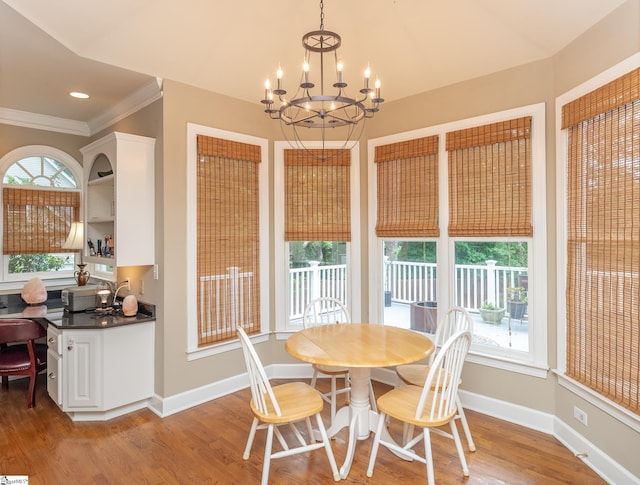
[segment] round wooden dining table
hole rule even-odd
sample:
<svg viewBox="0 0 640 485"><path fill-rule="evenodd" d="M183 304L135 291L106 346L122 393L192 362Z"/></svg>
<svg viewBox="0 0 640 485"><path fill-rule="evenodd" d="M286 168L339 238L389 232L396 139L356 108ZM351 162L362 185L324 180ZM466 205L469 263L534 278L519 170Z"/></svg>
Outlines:
<svg viewBox="0 0 640 485"><path fill-rule="evenodd" d="M323 325L301 330L291 335L284 346L289 354L303 361L318 364L348 367L350 376L351 392L349 405L340 409L326 434L333 436L343 428L349 426L349 440L345 461L340 470L341 478L347 478L354 456L356 440L368 439L370 432L376 430L379 414L371 409L369 399L369 385L371 368L393 366L415 362L429 356L434 350L434 343L422 334L405 329L377 324L361 323Z"/></svg>

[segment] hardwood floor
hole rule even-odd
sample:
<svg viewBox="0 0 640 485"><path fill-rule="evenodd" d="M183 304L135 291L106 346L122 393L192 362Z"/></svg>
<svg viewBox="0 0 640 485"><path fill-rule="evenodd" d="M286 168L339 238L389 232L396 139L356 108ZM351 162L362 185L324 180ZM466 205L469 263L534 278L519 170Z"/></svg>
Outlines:
<svg viewBox="0 0 640 485"><path fill-rule="evenodd" d="M249 390L244 390L162 419L146 409L102 423L74 423L52 403L46 394L45 379L42 375L38 382L36 407L28 410L26 400L27 380L11 381L9 392L0 392L0 475L29 475L29 485L87 484L251 484L260 482L265 433L258 431L249 461L241 459L252 417L249 407ZM553 437L468 410L467 415L477 448L475 453L466 452L471 477L463 478L453 442L440 436L432 437L437 484L601 484L606 483ZM372 479L365 477L372 438L357 443L356 454L350 476L340 483L356 484L427 483L424 464L402 461L381 447ZM321 450L272 461L270 484L324 484L333 482L326 456ZM331 443L339 467L346 453L346 430L342 430ZM377 396L390 388L374 382ZM399 432L400 426L392 422L391 433ZM326 423L329 409L325 405Z"/></svg>

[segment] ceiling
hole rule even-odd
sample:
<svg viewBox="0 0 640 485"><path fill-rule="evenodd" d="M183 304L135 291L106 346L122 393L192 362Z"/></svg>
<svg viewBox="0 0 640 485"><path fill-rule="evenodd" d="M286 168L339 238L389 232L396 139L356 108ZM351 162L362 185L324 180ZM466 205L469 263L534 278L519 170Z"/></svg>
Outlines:
<svg viewBox="0 0 640 485"><path fill-rule="evenodd" d="M285 87L291 92L299 79L303 54L301 35L321 26L318 0L181 0L47 0L0 0L0 108L88 122L157 78L170 79L258 104L268 75L273 82L278 65L283 66ZM618 0L324 0L324 28L342 35L340 55L345 65L344 76L354 93L361 85L366 64L382 84L382 97L390 101L552 56L624 2ZM67 96L72 89L90 93L89 100L78 100Z"/></svg>

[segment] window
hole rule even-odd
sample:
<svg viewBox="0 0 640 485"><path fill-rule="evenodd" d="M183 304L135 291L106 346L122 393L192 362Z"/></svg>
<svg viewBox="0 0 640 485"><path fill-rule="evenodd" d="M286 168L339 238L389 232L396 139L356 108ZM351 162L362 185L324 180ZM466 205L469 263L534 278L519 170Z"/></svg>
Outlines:
<svg viewBox="0 0 640 485"><path fill-rule="evenodd" d="M358 149L333 149L331 144L324 151L322 161L315 157L315 150L312 146L310 151L290 148L287 143L275 142L275 192L276 288L276 328L285 331L301 328L304 309L311 300L320 296L333 296L348 305L353 319L359 318L358 308L360 297L352 282L358 281L359 265L351 255L352 247L358 247L359 233L357 214Z"/></svg>
<svg viewBox="0 0 640 485"><path fill-rule="evenodd" d="M605 73L597 82L598 86L581 95L582 87L558 99L558 110L561 106L563 155L566 166L566 235L562 252L566 259L566 313L560 321L566 321L564 348L564 371L567 376L595 394L636 415L640 415L640 225L640 61L636 57ZM619 76L607 82L603 80L613 75Z"/></svg>
<svg viewBox="0 0 640 485"><path fill-rule="evenodd" d="M80 214L81 192L79 184L81 168L77 162L67 154L51 147L31 146L17 149L4 156L0 162L3 174L3 238L2 242L3 262L3 277L5 281L24 281L34 276L47 279L73 276L75 254L70 250L63 249L62 245L66 239L72 222L81 220Z"/></svg>
<svg viewBox="0 0 640 485"><path fill-rule="evenodd" d="M266 330L265 317L268 313L264 309L268 296L268 269L265 264L268 260L267 218L268 202L267 191L268 169L266 165L266 140L190 124L188 130L189 145L188 150L188 197L188 258L190 270L188 275L189 315L188 332L190 359L225 350L237 345L236 328L241 325L249 334L258 334Z"/></svg>
<svg viewBox="0 0 640 485"><path fill-rule="evenodd" d="M404 239L409 238L434 238L439 236L438 213L438 136L432 136L384 145L375 146L375 166L377 182L377 217L375 231L377 236L383 238L383 275L384 323L434 333L437 319L437 249L434 241Z"/></svg>
<svg viewBox="0 0 640 485"><path fill-rule="evenodd" d="M374 157L369 171L370 203L370 221L376 232L371 245L371 315L387 324L428 332L436 331L437 315L452 306L464 306L474 317L474 338L470 360L542 376L546 365L546 319L543 311L535 311L529 300L544 309L544 281L546 275L544 173L544 105L540 104L369 141L369 154ZM481 308L491 304L498 310L495 322L482 319ZM441 221L448 221L446 231Z"/></svg>

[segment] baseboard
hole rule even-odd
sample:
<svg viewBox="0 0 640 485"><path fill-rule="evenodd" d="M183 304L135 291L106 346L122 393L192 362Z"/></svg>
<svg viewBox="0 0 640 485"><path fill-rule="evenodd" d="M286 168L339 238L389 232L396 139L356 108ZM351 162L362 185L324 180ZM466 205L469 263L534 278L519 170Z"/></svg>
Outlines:
<svg viewBox="0 0 640 485"><path fill-rule="evenodd" d="M465 408L509 422L552 435L577 456L608 483L617 485L638 484L638 479L569 426L553 415L522 406L462 390L459 395ZM248 378L246 373L240 375L225 379L208 385L166 398L154 396L147 407L162 418L248 387ZM273 379L311 379L312 371L310 364L299 364L277 364L265 367L266 374ZM396 382L396 375L393 369L372 369L372 379L393 386Z"/></svg>
<svg viewBox="0 0 640 485"><path fill-rule="evenodd" d="M466 391L459 390L460 398L465 408L531 429L543 432L552 435L603 479L609 484L624 485L637 485L639 479L564 422L553 415L522 406Z"/></svg>

